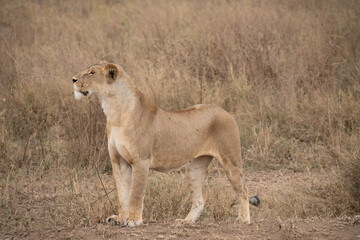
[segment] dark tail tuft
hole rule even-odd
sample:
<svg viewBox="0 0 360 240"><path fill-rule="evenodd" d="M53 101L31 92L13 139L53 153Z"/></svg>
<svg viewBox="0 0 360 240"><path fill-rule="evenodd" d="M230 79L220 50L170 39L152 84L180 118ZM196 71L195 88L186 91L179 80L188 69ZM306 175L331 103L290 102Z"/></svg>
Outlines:
<svg viewBox="0 0 360 240"><path fill-rule="evenodd" d="M260 204L260 200L258 196L254 196L249 198L249 203L255 206L259 206Z"/></svg>

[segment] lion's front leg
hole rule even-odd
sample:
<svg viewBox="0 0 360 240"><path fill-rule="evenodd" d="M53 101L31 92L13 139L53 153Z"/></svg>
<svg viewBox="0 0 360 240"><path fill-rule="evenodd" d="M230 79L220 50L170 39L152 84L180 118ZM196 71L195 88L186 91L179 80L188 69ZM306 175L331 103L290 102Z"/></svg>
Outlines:
<svg viewBox="0 0 360 240"><path fill-rule="evenodd" d="M115 182L119 204L119 210L118 215L113 215L107 218L106 221L108 223L113 223L111 224L126 226L129 214L129 199L131 187L132 179L132 169L130 165L120 156L114 148L110 146L109 150L112 166L113 174Z"/></svg>
<svg viewBox="0 0 360 240"><path fill-rule="evenodd" d="M148 176L150 161L146 160L142 160L137 162L132 165L132 183L130 195L129 205L129 209L128 226L138 226L142 224L143 201L145 193Z"/></svg>

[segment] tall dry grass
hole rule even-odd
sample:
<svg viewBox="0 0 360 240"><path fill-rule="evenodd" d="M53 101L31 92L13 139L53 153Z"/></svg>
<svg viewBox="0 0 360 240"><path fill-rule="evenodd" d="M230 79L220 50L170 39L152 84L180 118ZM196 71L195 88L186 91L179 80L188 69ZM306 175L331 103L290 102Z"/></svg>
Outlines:
<svg viewBox="0 0 360 240"><path fill-rule="evenodd" d="M161 108L178 109L197 103L210 103L220 105L234 115L239 122L245 166L250 171L286 168L296 171L310 171L341 172L332 181L325 192L321 189L310 191L309 195L328 200L321 205L322 212L306 211L301 217L318 216L334 216L359 211L360 111L360 24L359 1L355 0L229 1L100 1L90 0L85 3L72 1L2 1L0 11L0 137L1 205L1 228L18 230L44 223L30 220L39 213L45 214L44 218L60 226L71 226L95 222L114 210L116 201L111 205L105 196L91 206L83 200L92 195L80 191L79 175L89 178L98 188L94 190L94 200L103 195L94 167L111 186L110 169L104 136L105 118L95 98L81 102L73 101L71 77L84 68L103 59L121 64L143 92L151 97ZM159 221L182 216L189 207L189 200L177 201L188 196L179 174L167 176L154 175L150 182L145 212L148 219ZM232 196L220 194L220 202L212 199L204 216L222 220L222 216L231 216ZM304 204L293 205L290 197L286 203L269 198L275 205L268 207L278 209L285 204L291 209L280 217L296 217ZM209 181L211 195L219 194L222 178ZM39 205L39 212L21 207L42 200L50 206ZM157 200L164 200L164 192L169 192L162 206ZM168 185L160 182L161 178L167 178ZM332 195L344 196L338 199Z"/></svg>

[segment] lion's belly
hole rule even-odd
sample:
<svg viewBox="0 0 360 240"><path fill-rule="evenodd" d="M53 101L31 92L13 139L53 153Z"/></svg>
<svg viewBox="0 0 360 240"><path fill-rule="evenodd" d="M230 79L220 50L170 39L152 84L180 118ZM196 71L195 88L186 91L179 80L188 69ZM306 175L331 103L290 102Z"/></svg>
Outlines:
<svg viewBox="0 0 360 240"><path fill-rule="evenodd" d="M196 121L191 119L182 119L176 118L171 115L164 117L160 124L157 125L155 137L152 151L153 157L151 168L161 171L169 171L178 169L183 167L195 158L204 155L212 155L210 151L212 147L209 147L210 140L209 135L209 126L211 121L209 120Z"/></svg>
<svg viewBox="0 0 360 240"><path fill-rule="evenodd" d="M151 164L150 168L153 169L160 171L170 171L179 169L183 167L193 159L195 158L195 154L190 154L185 152L174 152L172 155L171 152L167 151L158 152L154 151L153 154L152 164Z"/></svg>
<svg viewBox="0 0 360 240"><path fill-rule="evenodd" d="M190 164L192 159L188 160L190 159L184 160L184 159L176 161L175 161L172 159L171 158L167 160L160 160L155 157L154 156L152 163L150 167L150 169L162 172L167 172L177 170L182 168L185 167Z"/></svg>
<svg viewBox="0 0 360 240"><path fill-rule="evenodd" d="M152 142L152 146L148 148L148 152L143 152L141 155L150 157L151 163L150 168L156 170L165 172L179 169L185 166L193 159L203 155L213 155L211 151L212 149L208 136L208 124L192 124L189 120L183 123L176 122L178 127L174 128L172 123L168 122L162 124L162 127L157 129ZM125 128L119 127L113 127L110 132L109 144L114 147L117 151L128 163L132 164L134 160L132 156L138 156L139 150L143 150L144 146L139 146L140 143L136 143L131 137L126 134L127 132Z"/></svg>
<svg viewBox="0 0 360 240"><path fill-rule="evenodd" d="M205 139L199 139L193 140L181 138L173 141L172 139L166 138L167 142L163 142L159 145L155 144L152 152L153 156L153 160L150 168L160 171L170 171L179 169L186 166L191 160L200 156L210 154L206 151L203 151L204 147Z"/></svg>

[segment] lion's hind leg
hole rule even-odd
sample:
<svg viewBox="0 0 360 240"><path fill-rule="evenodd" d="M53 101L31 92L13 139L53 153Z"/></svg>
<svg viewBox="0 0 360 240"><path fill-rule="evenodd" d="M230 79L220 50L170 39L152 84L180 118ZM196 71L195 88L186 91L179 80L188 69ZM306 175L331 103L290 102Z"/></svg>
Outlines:
<svg viewBox="0 0 360 240"><path fill-rule="evenodd" d="M233 164L234 162L229 161L227 162L222 159L220 161L223 163L227 176L237 196L239 202L238 203L238 216L237 220L239 220L244 223L250 223L249 203L248 190L244 183L242 166L237 164Z"/></svg>
<svg viewBox="0 0 360 240"><path fill-rule="evenodd" d="M191 163L186 167L185 172L187 184L190 191L191 196L192 200L192 206L190 211L185 219L176 220L185 223L192 223L196 221L200 215L204 207L205 201L205 184L206 174L208 166L212 160L213 157L209 156L203 156L193 159Z"/></svg>

